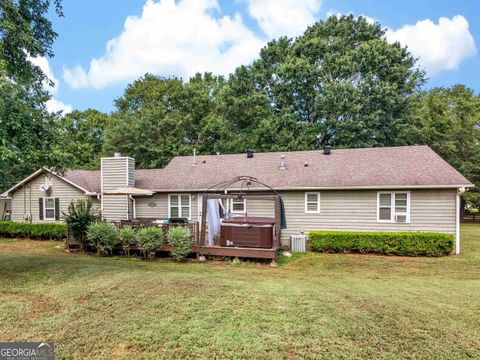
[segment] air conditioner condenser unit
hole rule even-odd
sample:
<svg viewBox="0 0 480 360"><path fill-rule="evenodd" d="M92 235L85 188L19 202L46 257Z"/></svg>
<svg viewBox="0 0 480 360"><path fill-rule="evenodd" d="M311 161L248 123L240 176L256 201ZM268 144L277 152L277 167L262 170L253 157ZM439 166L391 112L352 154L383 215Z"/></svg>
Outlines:
<svg viewBox="0 0 480 360"><path fill-rule="evenodd" d="M291 246L291 251L294 252L306 252L306 235L292 235L290 236Z"/></svg>

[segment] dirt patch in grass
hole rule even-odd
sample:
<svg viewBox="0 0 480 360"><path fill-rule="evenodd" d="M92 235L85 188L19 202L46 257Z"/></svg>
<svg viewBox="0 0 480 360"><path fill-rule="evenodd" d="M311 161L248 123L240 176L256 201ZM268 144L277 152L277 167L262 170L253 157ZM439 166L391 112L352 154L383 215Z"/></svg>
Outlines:
<svg viewBox="0 0 480 360"><path fill-rule="evenodd" d="M60 254L64 253L63 248L63 243L56 241L48 241L46 240L42 241L38 240L20 239L3 239L0 242L0 246L3 253L28 254L34 252L39 255L44 254L49 254L53 252Z"/></svg>

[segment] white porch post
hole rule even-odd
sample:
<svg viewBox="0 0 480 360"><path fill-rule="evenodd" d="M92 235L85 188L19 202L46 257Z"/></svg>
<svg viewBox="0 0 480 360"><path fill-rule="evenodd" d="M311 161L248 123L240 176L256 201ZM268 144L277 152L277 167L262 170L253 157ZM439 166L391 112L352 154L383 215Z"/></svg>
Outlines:
<svg viewBox="0 0 480 360"><path fill-rule="evenodd" d="M460 220L461 208L460 210L461 205L461 201L460 196L465 190L464 188L458 188L456 194L456 221L455 242L455 253L456 255L460 254Z"/></svg>
<svg viewBox="0 0 480 360"><path fill-rule="evenodd" d="M131 194L129 197L132 202L132 213L133 219L136 219L136 203L135 199Z"/></svg>

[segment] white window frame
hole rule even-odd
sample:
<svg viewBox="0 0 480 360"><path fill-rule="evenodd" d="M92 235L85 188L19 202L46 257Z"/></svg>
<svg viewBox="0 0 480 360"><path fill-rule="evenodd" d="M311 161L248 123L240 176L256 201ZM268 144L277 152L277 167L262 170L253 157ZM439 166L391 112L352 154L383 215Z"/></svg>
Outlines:
<svg viewBox="0 0 480 360"><path fill-rule="evenodd" d="M43 220L47 220L49 221L54 220L52 221L56 220L56 216L55 201L55 197L43 197ZM53 209L52 208L48 208L49 210L53 210L53 214L53 218L48 218L46 214L47 214L46 209L47 211L46 203L47 203L46 199L52 199L53 201Z"/></svg>
<svg viewBox="0 0 480 360"><path fill-rule="evenodd" d="M176 196L178 196L178 213L178 217L183 217L189 219L187 220L191 220L192 212L192 198L190 193L177 193L173 194L169 194L168 197L168 218L172 217L171 214L171 197ZM183 216L182 212L181 197L186 195L188 195L189 199L189 216Z"/></svg>
<svg viewBox="0 0 480 360"><path fill-rule="evenodd" d="M410 196L410 191L377 191L377 223L388 223L409 224L410 222L410 209L411 205ZM395 200L396 194L406 194L407 196L406 213L397 213L400 214L406 214L406 222L395 222ZM380 219L380 194L390 194L391 198L390 211L390 220Z"/></svg>
<svg viewBox="0 0 480 360"><path fill-rule="evenodd" d="M320 192L305 192L305 198L304 203L305 209L305 213L313 213L317 214L321 212L320 211L321 197ZM316 195L317 199L317 209L313 211L312 210L308 210L308 195L313 195L311 194Z"/></svg>
<svg viewBox="0 0 480 360"><path fill-rule="evenodd" d="M245 214L246 212L247 207L246 198L242 198L244 199L227 199L229 200L228 203L229 212L232 214ZM233 207L233 203L235 202L240 203L238 202L243 202L243 211L234 210Z"/></svg>

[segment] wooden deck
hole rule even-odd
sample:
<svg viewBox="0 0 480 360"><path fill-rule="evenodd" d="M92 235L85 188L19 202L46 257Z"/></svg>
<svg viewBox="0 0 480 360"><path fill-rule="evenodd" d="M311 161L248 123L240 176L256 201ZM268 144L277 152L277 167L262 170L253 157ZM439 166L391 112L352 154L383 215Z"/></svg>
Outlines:
<svg viewBox="0 0 480 360"><path fill-rule="evenodd" d="M212 246L196 246L194 251L201 255L222 256L240 257L251 258L276 259L276 249L272 248L271 249L257 248L246 248L234 247Z"/></svg>
<svg viewBox="0 0 480 360"><path fill-rule="evenodd" d="M276 247L269 248L239 247L211 245L199 245L199 227L197 222L182 224L169 225L161 224L142 223L139 225L134 222L127 222L125 221L121 223L119 221L116 225L120 227L129 225L130 226L139 228L151 226L161 227L165 238L165 245L157 249L157 251L164 252L168 252L172 251L172 246L168 242L166 236L169 227L176 226L188 226L192 235L192 252L201 255L233 257L255 258L262 259L276 259L277 251ZM67 238L65 242L66 248L70 250L77 249L80 247L80 243L74 239L71 229L70 227L67 232ZM136 251L140 250L139 245L135 243L130 245L130 250ZM113 247L118 250L122 250L122 244L118 243Z"/></svg>

